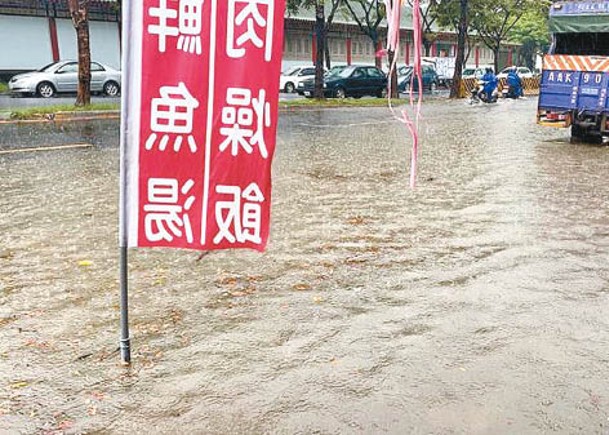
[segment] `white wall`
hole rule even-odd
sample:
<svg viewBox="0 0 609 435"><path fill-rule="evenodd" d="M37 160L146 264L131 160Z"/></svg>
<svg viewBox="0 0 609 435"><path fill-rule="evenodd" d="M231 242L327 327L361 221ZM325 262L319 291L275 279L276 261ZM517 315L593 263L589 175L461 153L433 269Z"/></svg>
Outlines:
<svg viewBox="0 0 609 435"><path fill-rule="evenodd" d="M28 70L37 69L53 61L52 50L48 19L44 17L27 17L8 15L0 15L0 66L0 70ZM92 60L100 62L116 68L120 68L120 49L118 23L90 21L90 39ZM77 59L77 53L76 32L69 19L56 19L60 59Z"/></svg>
<svg viewBox="0 0 609 435"><path fill-rule="evenodd" d="M46 18L0 15L0 40L2 43L0 46L0 70L18 70L37 69L53 61L48 22Z"/></svg>
<svg viewBox="0 0 609 435"><path fill-rule="evenodd" d="M91 59L118 69L120 68L120 48L118 28L118 24L110 22L91 22L89 23L90 29ZM76 32L70 20L64 19L58 19L57 24L60 58L63 60L68 59L77 60L77 47Z"/></svg>
<svg viewBox="0 0 609 435"><path fill-rule="evenodd" d="M116 22L99 22L90 22L90 39L92 55L92 59L110 66L116 69L120 69L121 65L120 51L119 26Z"/></svg>

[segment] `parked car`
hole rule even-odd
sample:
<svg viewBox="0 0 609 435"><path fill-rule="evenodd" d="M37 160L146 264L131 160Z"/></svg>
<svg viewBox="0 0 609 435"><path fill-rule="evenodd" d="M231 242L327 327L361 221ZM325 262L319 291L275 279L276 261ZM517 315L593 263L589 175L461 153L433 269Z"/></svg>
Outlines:
<svg viewBox="0 0 609 435"><path fill-rule="evenodd" d="M336 65L338 66L333 66L330 70L326 72L326 76L329 76L338 74L350 65Z"/></svg>
<svg viewBox="0 0 609 435"><path fill-rule="evenodd" d="M333 67L329 70L325 72L324 76L326 77L338 74L348 67L348 65L338 65L340 66L335 66ZM304 96L304 90L303 85L302 86L303 81L299 82L298 87L296 91L299 95ZM314 81L314 75L313 77L309 77L308 79L313 79Z"/></svg>
<svg viewBox="0 0 609 435"><path fill-rule="evenodd" d="M54 96L58 93L71 92L76 92L78 85L78 62L74 61L61 61L52 63L36 71L27 73L19 74L11 78L8 84L10 90L12 94L29 95L36 95L45 98L50 98ZM121 72L110 67L97 62L91 62L91 92L102 92L109 96L116 96L120 93L121 85Z"/></svg>
<svg viewBox="0 0 609 435"><path fill-rule="evenodd" d="M529 68L525 67L517 67L517 73L520 78L530 78L534 77L534 74ZM510 71L512 67L506 67L496 76L500 79L503 78L507 78L507 75L509 71Z"/></svg>
<svg viewBox="0 0 609 435"><path fill-rule="evenodd" d="M462 72L462 77L463 79L467 79L474 78L479 79L485 74L486 70L487 67L476 67L474 68L465 68Z"/></svg>
<svg viewBox="0 0 609 435"><path fill-rule="evenodd" d="M439 77L433 66L425 64L422 67L422 82L423 88L432 91L436 91L439 83ZM410 87L413 69L413 66L403 66L398 69L398 92L405 92ZM413 81L413 89L418 91L418 80Z"/></svg>
<svg viewBox="0 0 609 435"><path fill-rule="evenodd" d="M304 80L312 78L315 76L315 66L306 65L308 66L296 66L289 69L280 75L280 91L283 91L287 93L293 93L297 88L299 83L300 83Z"/></svg>
<svg viewBox="0 0 609 435"><path fill-rule="evenodd" d="M323 86L325 96L341 98L350 97L358 98L367 95L382 97L386 95L387 87L387 78L381 70L373 66L354 66L352 65L335 74L325 76ZM314 92L314 79L310 79L302 82L299 88L306 97L312 97Z"/></svg>

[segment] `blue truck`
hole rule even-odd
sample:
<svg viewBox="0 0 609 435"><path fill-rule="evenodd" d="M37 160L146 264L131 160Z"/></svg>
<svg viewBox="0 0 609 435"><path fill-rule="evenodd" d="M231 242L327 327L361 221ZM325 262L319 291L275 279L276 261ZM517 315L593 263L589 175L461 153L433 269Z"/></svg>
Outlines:
<svg viewBox="0 0 609 435"><path fill-rule="evenodd" d="M556 0L550 6L549 24L552 40L549 53L544 56L537 116L538 124L562 128L571 127L571 140L598 143L603 142L603 137L609 137L609 0Z"/></svg>

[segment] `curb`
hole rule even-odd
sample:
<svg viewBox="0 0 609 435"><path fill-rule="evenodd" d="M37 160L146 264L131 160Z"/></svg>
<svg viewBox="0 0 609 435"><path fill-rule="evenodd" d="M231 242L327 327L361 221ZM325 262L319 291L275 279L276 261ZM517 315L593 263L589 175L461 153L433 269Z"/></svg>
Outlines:
<svg viewBox="0 0 609 435"><path fill-rule="evenodd" d="M0 124L28 124L37 123L62 122L112 119L120 119L120 110L110 110L106 111L75 111L51 113L42 115L38 118L30 119L11 119L11 112L0 113Z"/></svg>
<svg viewBox="0 0 609 435"><path fill-rule="evenodd" d="M114 119L120 117L120 110L110 110L106 111L81 111L59 112L48 116L49 120L61 121L74 120L97 119Z"/></svg>

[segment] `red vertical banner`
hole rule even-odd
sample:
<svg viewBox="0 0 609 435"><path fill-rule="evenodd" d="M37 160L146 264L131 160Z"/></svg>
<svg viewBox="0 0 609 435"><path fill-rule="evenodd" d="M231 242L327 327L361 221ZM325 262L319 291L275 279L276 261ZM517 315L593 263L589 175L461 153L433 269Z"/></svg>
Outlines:
<svg viewBox="0 0 609 435"><path fill-rule="evenodd" d="M279 90L277 85L280 73L283 38L284 3L273 0L230 0L219 2L218 9L217 44L215 63L215 87L213 101L213 123L211 132L209 201L208 206L207 227L202 244L209 249L220 249L238 247L264 249L269 233L271 194L271 163L274 152L277 127Z"/></svg>
<svg viewBox="0 0 609 435"><path fill-rule="evenodd" d="M132 22L127 25L133 48L123 69L126 76L124 92L129 102L123 108L124 128L127 132L123 162L126 172L125 224L129 247L175 247L206 250L236 248L265 249L269 234L271 193L271 163L275 146L278 112L278 83L282 57L284 1L262 0L144 0L133 6Z"/></svg>

